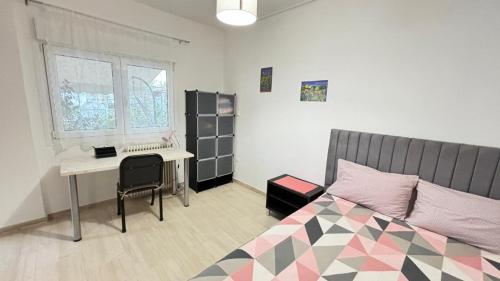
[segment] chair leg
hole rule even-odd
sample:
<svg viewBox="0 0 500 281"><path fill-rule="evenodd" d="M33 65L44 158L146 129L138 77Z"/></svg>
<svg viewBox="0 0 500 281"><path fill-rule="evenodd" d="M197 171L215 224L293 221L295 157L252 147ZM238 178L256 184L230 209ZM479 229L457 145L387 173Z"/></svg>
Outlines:
<svg viewBox="0 0 500 281"><path fill-rule="evenodd" d="M155 195L155 190L152 190L152 196L150 205L153 206L154 205Z"/></svg>
<svg viewBox="0 0 500 281"><path fill-rule="evenodd" d="M162 193L162 188L160 188L159 191L159 200L160 216L160 221L163 221L163 208L162 195L163 191Z"/></svg>
<svg viewBox="0 0 500 281"><path fill-rule="evenodd" d="M126 198L122 198L120 201L121 208L120 206L121 212L122 228L122 233L125 233L126 231L126 227L125 214L125 210L124 199Z"/></svg>
<svg viewBox="0 0 500 281"><path fill-rule="evenodd" d="M120 215L121 213L120 208L121 210L120 195L117 191L117 215Z"/></svg>

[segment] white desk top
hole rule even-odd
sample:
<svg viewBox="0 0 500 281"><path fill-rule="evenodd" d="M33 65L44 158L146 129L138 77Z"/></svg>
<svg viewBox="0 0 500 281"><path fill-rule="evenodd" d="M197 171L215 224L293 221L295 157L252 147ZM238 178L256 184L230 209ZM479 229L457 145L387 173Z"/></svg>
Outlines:
<svg viewBox="0 0 500 281"><path fill-rule="evenodd" d="M85 155L64 159L61 161L60 170L60 176L67 176L91 173L118 169L121 162L125 157L133 155L153 154L157 154L161 155L165 162L176 160L180 160L195 157L192 153L182 150L156 149L157 150L152 150L133 152L126 152L120 153L115 157L97 159L92 155Z"/></svg>

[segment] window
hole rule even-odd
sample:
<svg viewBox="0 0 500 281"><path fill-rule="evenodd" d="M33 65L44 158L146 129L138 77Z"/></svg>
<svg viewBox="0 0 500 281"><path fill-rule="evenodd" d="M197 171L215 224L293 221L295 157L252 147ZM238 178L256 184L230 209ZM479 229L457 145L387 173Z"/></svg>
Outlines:
<svg viewBox="0 0 500 281"><path fill-rule="evenodd" d="M157 132L169 127L169 114L168 77L166 68L160 64L146 63L139 61L126 60L122 60L124 81L124 90L127 94L126 109L127 130L130 132L145 132L143 131Z"/></svg>
<svg viewBox="0 0 500 281"><path fill-rule="evenodd" d="M85 137L94 136L162 132L172 127L172 78L170 65L165 63L152 62L144 60L134 60L122 57L97 54L53 47L47 47L47 55L49 83L55 138Z"/></svg>

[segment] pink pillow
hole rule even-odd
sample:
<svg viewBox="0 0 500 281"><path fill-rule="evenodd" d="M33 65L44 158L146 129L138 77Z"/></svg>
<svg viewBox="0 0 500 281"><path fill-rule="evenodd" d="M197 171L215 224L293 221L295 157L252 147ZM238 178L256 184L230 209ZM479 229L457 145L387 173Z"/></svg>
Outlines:
<svg viewBox="0 0 500 281"><path fill-rule="evenodd" d="M423 228L442 235L450 237L500 255L500 201L454 190L420 180L417 186L417 197L412 211L406 221L412 225Z"/></svg>
<svg viewBox="0 0 500 281"><path fill-rule="evenodd" d="M418 182L418 176L387 173L381 172L371 168L353 163L339 158L338 162L337 181L326 191L330 194L364 206L382 214L402 220L405 218L412 192Z"/></svg>

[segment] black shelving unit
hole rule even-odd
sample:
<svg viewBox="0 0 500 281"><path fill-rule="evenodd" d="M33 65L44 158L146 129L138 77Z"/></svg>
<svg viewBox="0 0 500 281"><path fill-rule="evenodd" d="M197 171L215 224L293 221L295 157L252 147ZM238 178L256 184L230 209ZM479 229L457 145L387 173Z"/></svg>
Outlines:
<svg viewBox="0 0 500 281"><path fill-rule="evenodd" d="M196 90L186 92L186 144L187 150L196 156L189 161L190 177L189 181L190 188L198 192L231 182L233 178L234 156L235 119L236 115L235 105L236 101L236 94L226 94L205 92Z"/></svg>

